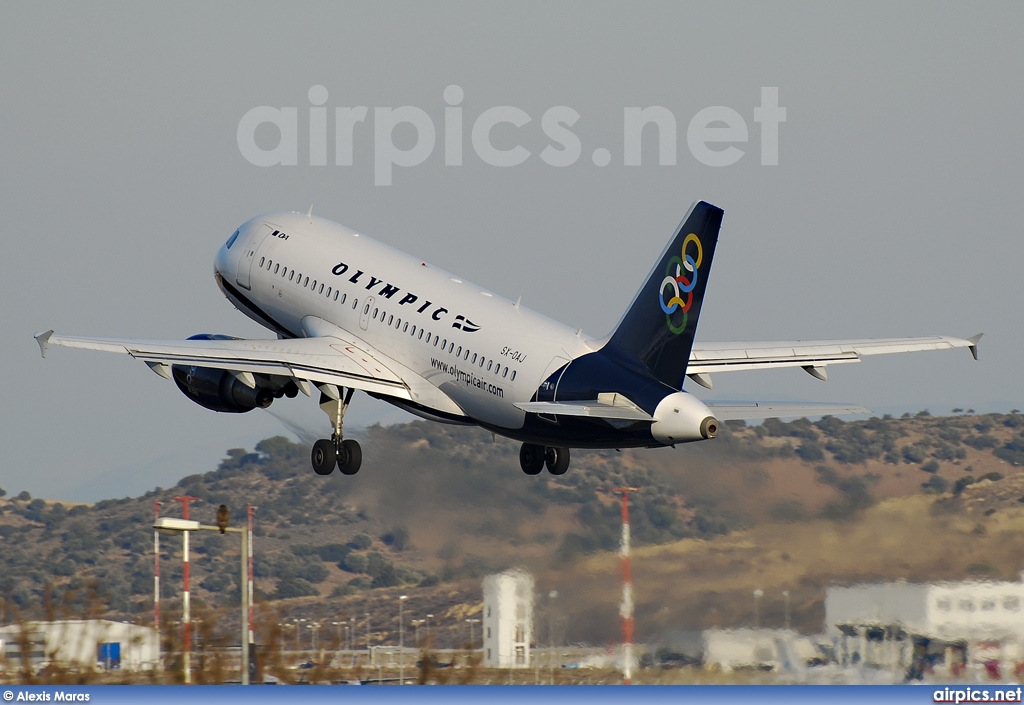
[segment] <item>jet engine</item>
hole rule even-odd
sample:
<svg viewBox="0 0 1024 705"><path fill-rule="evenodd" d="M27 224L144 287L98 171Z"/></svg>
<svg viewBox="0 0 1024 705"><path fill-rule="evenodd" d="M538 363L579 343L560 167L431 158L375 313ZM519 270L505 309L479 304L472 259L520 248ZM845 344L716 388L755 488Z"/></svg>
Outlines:
<svg viewBox="0 0 1024 705"><path fill-rule="evenodd" d="M256 408L267 408L273 401L276 395L273 390L258 386L251 388L227 370L177 365L172 367L172 375L179 389L194 402L213 411L233 413L244 413Z"/></svg>
<svg viewBox="0 0 1024 705"><path fill-rule="evenodd" d="M174 365L172 369L172 376L179 389L190 399L201 406L214 411L232 413L244 413L256 408L266 408L273 402L274 398L281 395L280 390L259 383L269 381L262 378L250 376L250 380L255 381L255 387L251 387L229 371L221 369ZM237 339L230 336L207 334L190 336L189 340L230 340Z"/></svg>

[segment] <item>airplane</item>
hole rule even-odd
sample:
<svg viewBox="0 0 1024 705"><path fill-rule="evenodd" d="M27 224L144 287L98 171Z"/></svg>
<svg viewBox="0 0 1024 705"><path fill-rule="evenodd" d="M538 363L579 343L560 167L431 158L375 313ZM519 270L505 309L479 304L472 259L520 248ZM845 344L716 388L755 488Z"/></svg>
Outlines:
<svg viewBox="0 0 1024 705"><path fill-rule="evenodd" d="M520 465L527 475L566 473L572 448L663 447L715 438L722 420L868 413L863 407L847 404L702 401L683 387L686 380L710 390L714 373L796 366L826 381L828 364L854 363L869 355L967 347L976 360L979 335L966 339L943 336L822 341L696 343L694 338L724 211L704 200L693 203L613 332L602 338L591 337L358 232L308 212L270 212L241 224L215 255L214 279L225 297L240 311L278 336L274 339L246 339L205 333L180 341L73 337L46 331L35 336L44 358L52 345L129 354L175 384L192 401L215 412L242 413L269 406L275 399L319 392L319 405L329 418L332 436L314 442L310 460L316 474L356 474L363 463L361 446L343 435L343 420L356 389L424 418L444 423L474 425L521 442Z"/></svg>

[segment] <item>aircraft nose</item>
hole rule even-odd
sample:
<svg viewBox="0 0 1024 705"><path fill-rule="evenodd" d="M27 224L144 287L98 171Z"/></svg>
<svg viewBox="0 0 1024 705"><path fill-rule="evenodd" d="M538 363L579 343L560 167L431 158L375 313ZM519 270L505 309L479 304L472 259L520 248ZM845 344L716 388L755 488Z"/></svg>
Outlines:
<svg viewBox="0 0 1024 705"><path fill-rule="evenodd" d="M236 241L239 239L240 229L235 232L218 251L215 257L214 264L215 273L223 277L228 277L232 260L231 253L232 246L236 245Z"/></svg>
<svg viewBox="0 0 1024 705"><path fill-rule="evenodd" d="M228 265L228 250L226 245L220 248L215 257L214 262L214 269L215 273L224 276Z"/></svg>

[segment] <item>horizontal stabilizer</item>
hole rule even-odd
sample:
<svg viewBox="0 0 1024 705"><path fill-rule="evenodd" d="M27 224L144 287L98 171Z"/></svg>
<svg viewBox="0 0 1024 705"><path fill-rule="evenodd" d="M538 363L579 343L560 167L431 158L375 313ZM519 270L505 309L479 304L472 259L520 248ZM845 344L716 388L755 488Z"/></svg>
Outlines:
<svg viewBox="0 0 1024 705"><path fill-rule="evenodd" d="M574 402L528 402L514 404L517 408L530 413L538 413L554 415L574 416L595 418L653 422L653 417L634 405L610 404L595 400Z"/></svg>
<svg viewBox="0 0 1024 705"><path fill-rule="evenodd" d="M770 418L809 417L818 417L828 415L851 415L870 414L869 410L860 406L848 404L802 402L795 403L781 402L717 401L706 401L705 403L719 421L736 420L749 420Z"/></svg>

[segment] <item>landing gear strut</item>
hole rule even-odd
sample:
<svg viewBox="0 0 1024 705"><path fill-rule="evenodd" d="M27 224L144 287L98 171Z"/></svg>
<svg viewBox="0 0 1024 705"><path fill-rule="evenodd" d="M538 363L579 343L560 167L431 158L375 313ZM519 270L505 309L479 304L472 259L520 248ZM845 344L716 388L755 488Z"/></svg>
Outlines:
<svg viewBox="0 0 1024 705"><path fill-rule="evenodd" d="M321 385L320 407L332 421L333 431L331 438L316 440L311 453L311 463L315 472L319 475L329 475L336 465L342 474L353 475L360 469L362 457L361 448L356 441L342 438L342 421L355 389L349 388L342 401L341 390L333 385Z"/></svg>
<svg viewBox="0 0 1024 705"><path fill-rule="evenodd" d="M521 446L520 457L521 469L528 475L538 475L546 465L549 473L553 475L562 475L567 471L570 460L569 448L546 447L535 444L525 443Z"/></svg>

